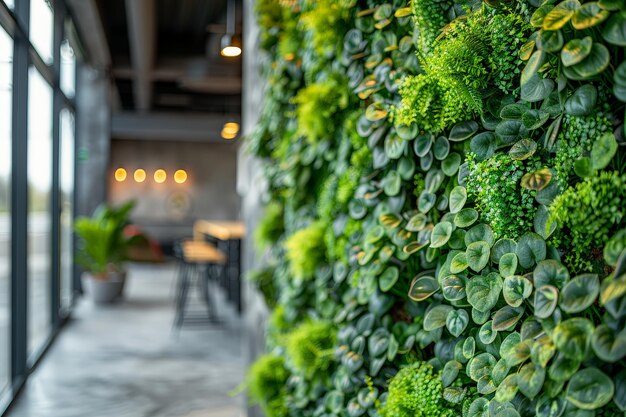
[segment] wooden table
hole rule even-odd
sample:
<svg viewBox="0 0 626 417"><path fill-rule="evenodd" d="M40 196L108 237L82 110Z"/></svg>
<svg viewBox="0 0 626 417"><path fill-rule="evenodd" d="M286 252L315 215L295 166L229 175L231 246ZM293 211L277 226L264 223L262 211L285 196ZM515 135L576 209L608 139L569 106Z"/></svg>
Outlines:
<svg viewBox="0 0 626 417"><path fill-rule="evenodd" d="M241 280L241 242L246 233L245 225L241 222L237 221L199 220L194 223L193 233L195 240L206 240L211 241L217 245L227 256L226 267L225 265L228 288L226 288L229 300L235 303L238 312L242 313Z"/></svg>

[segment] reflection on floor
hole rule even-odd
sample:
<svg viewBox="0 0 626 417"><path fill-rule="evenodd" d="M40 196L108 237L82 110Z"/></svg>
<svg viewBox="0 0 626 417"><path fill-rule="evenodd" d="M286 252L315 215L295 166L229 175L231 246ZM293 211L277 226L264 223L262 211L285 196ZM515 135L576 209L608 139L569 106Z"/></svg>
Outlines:
<svg viewBox="0 0 626 417"><path fill-rule="evenodd" d="M219 312L224 320L223 324L188 327L179 332L172 330L175 269L173 265L159 266L133 265L130 270L125 300L109 307L94 307L88 300L82 300L74 314L74 320L68 324L29 381L22 394L7 416L13 417L238 417L242 415L241 396L234 398L228 394L241 383L244 370L241 343L241 325L231 307L218 303Z"/></svg>

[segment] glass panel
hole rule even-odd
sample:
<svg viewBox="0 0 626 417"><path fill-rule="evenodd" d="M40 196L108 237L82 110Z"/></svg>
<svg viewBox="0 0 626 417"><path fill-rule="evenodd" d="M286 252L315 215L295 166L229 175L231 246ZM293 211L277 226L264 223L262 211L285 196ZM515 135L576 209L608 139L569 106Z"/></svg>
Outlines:
<svg viewBox="0 0 626 417"><path fill-rule="evenodd" d="M63 41L61 48L61 52L60 85L61 89L68 98L74 97L75 91L75 80L76 60L73 48L71 46L67 39Z"/></svg>
<svg viewBox="0 0 626 417"><path fill-rule="evenodd" d="M65 309L71 305L72 301L73 288L72 284L73 268L73 204L74 182L74 116L69 110L65 109L61 112L60 161L60 181L61 227L60 232L61 254L61 272L60 276L61 290L61 307Z"/></svg>
<svg viewBox="0 0 626 417"><path fill-rule="evenodd" d="M12 39L4 30L0 29L0 110L0 160L0 393L6 389L9 383L10 367L10 296L10 248L11 232L10 228L11 222L10 203L11 165L11 119L12 97L11 93L12 87L12 55L13 43Z"/></svg>
<svg viewBox="0 0 626 417"><path fill-rule="evenodd" d="M30 11L30 38L31 42L45 63L51 64L53 60L53 13L50 5L49 0L31 0Z"/></svg>
<svg viewBox="0 0 626 417"><path fill-rule="evenodd" d="M5 4L6 4L9 9L13 10L14 8L14 0L3 0Z"/></svg>
<svg viewBox="0 0 626 417"><path fill-rule="evenodd" d="M35 68L31 67L29 71L28 124L28 190L29 194L28 223L28 347L29 355L37 351L46 340L51 329L50 305L51 299L51 217L52 159L52 89Z"/></svg>

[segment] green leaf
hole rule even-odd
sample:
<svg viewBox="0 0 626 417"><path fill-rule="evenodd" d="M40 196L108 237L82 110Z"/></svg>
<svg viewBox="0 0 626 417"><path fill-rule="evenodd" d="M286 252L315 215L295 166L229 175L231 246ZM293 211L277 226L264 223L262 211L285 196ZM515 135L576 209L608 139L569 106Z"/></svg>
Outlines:
<svg viewBox="0 0 626 417"><path fill-rule="evenodd" d="M505 144L511 144L518 140L523 138L528 135L528 131L524 125L521 121L513 120L504 120L498 124L496 128L496 134L499 139Z"/></svg>
<svg viewBox="0 0 626 417"><path fill-rule="evenodd" d="M537 210L533 222L535 232L545 239L548 239L556 229L556 222L549 222L549 216L550 214L548 208L544 205L540 205Z"/></svg>
<svg viewBox="0 0 626 417"><path fill-rule="evenodd" d="M384 213L379 216L379 222L384 226L388 228L393 229L397 228L401 223L402 222L402 218L396 214L392 213Z"/></svg>
<svg viewBox="0 0 626 417"><path fill-rule="evenodd" d="M522 72L520 82L522 87L530 81L534 77L538 76L538 72L545 62L546 58L546 53L540 50L536 50L530 57L525 67Z"/></svg>
<svg viewBox="0 0 626 417"><path fill-rule="evenodd" d="M396 125L395 130L398 136L406 141L409 141L415 139L418 133L418 127L415 123L410 125Z"/></svg>
<svg viewBox="0 0 626 417"><path fill-rule="evenodd" d="M572 18L572 24L575 29L582 30L592 27L604 21L609 16L609 12L601 8L597 2L588 2L590 3L585 3L577 10Z"/></svg>
<svg viewBox="0 0 626 417"><path fill-rule="evenodd" d="M591 158L587 157L583 157L574 162L574 171L579 177L584 178L595 176L596 172L593 168Z"/></svg>
<svg viewBox="0 0 626 417"><path fill-rule="evenodd" d="M554 53L560 51L563 46L564 39L562 34L560 30L541 30L538 38L537 39L537 47L542 50L548 52Z"/></svg>
<svg viewBox="0 0 626 417"><path fill-rule="evenodd" d="M499 271L501 276L506 278L515 274L518 265L518 261L517 256L513 253L509 253L504 255L500 258L499 267Z"/></svg>
<svg viewBox="0 0 626 417"><path fill-rule="evenodd" d="M407 147L407 142L394 133L390 133L390 134L386 136L384 143L384 147L386 155L391 159L397 159L401 157Z"/></svg>
<svg viewBox="0 0 626 417"><path fill-rule="evenodd" d="M546 319L550 317L556 308L558 301L558 289L551 285L545 285L536 289L534 300L534 311L535 317L542 319Z"/></svg>
<svg viewBox="0 0 626 417"><path fill-rule="evenodd" d="M388 114L387 110L383 108L383 103L376 102L371 104L366 108L365 117L370 121L378 121L386 118Z"/></svg>
<svg viewBox="0 0 626 417"><path fill-rule="evenodd" d="M486 345L493 343L496 338L498 333L492 329L492 321L488 321L482 325L479 331L478 336L481 342Z"/></svg>
<svg viewBox="0 0 626 417"><path fill-rule="evenodd" d="M479 215L475 209L470 208L466 208L459 211L456 215L454 219L454 225L460 228L465 228L470 226L475 223L478 219Z"/></svg>
<svg viewBox="0 0 626 417"><path fill-rule="evenodd" d="M410 218L405 228L407 231L416 232L423 230L426 226L428 222L428 217L422 213L418 213Z"/></svg>
<svg viewBox="0 0 626 417"><path fill-rule="evenodd" d="M591 161L593 169L599 170L605 168L610 162L617 151L618 145L613 133L608 132L599 137L593 144L591 154Z"/></svg>
<svg viewBox="0 0 626 417"><path fill-rule="evenodd" d="M524 113L529 110L529 106L524 104L518 103L514 103L504 106L500 111L500 118L508 120L521 120Z"/></svg>
<svg viewBox="0 0 626 417"><path fill-rule="evenodd" d="M485 398L477 398L471 403L467 412L467 417L489 417L489 401Z"/></svg>
<svg viewBox="0 0 626 417"><path fill-rule="evenodd" d="M562 397L553 398L547 395L542 395L538 401L535 409L536 413L536 417L558 417L562 416L565 410L567 403Z"/></svg>
<svg viewBox="0 0 626 417"><path fill-rule="evenodd" d="M449 222L445 221L435 225L431 235L431 240L430 247L434 248L438 248L444 246L449 240L453 230L453 225Z"/></svg>
<svg viewBox="0 0 626 417"><path fill-rule="evenodd" d="M532 363L528 363L519 370L517 374L517 383L520 392L530 399L535 398L541 390L542 387L545 380L545 368Z"/></svg>
<svg viewBox="0 0 626 417"><path fill-rule="evenodd" d="M465 245L468 246L472 243L476 242L481 241L487 242L490 247L494 244L494 236L493 231L489 225L483 224L478 224L470 229L465 236Z"/></svg>
<svg viewBox="0 0 626 417"><path fill-rule="evenodd" d="M513 307L506 305L508 306L503 307L496 312L493 317L493 321L492 326L494 330L499 331L505 331L517 323L521 318L524 312L524 308L522 306L518 307Z"/></svg>
<svg viewBox="0 0 626 417"><path fill-rule="evenodd" d="M465 283L464 279L455 275L451 275L442 279L442 292L446 300L451 301L457 301L461 300L466 297Z"/></svg>
<svg viewBox="0 0 626 417"><path fill-rule="evenodd" d="M455 337L459 337L464 330L467 326L469 322L469 316L467 312L461 308L457 310L453 310L449 312L446 321L446 326L450 333Z"/></svg>
<svg viewBox="0 0 626 417"><path fill-rule="evenodd" d="M468 362L467 368L467 375L476 382L485 375L489 375L497 361L494 356L489 353L484 352L480 354L475 356Z"/></svg>
<svg viewBox="0 0 626 417"><path fill-rule="evenodd" d="M455 142L463 141L467 139L473 135L478 131L479 125L474 121L466 121L468 122L459 123L452 127L448 140Z"/></svg>
<svg viewBox="0 0 626 417"><path fill-rule="evenodd" d="M570 77L571 72L566 71L567 78L578 79L586 79L602 73L609 65L610 61L610 54L606 46L600 43L594 43L588 56L584 58L581 62L570 67L566 67L566 70L571 70L579 78Z"/></svg>
<svg viewBox="0 0 626 417"><path fill-rule="evenodd" d="M449 360L445 365L443 369L441 379L442 377L442 386L445 388L452 384L457 377L459 372L462 368L462 364L455 360Z"/></svg>
<svg viewBox="0 0 626 417"><path fill-rule="evenodd" d="M533 287L529 279L518 275L512 275L505 278L503 286L503 295L505 300L510 306L515 307L521 306L524 300L530 297L532 293Z"/></svg>
<svg viewBox="0 0 626 417"><path fill-rule="evenodd" d="M543 20L542 26L544 30L557 30L563 27L567 23L568 23L573 16L575 12L580 6L579 0L565 0L560 3L549 12L548 12Z"/></svg>
<svg viewBox="0 0 626 417"><path fill-rule="evenodd" d="M424 318L424 330L428 331L432 331L445 326L447 318L449 312L454 310L452 306L446 305L437 305L431 309L427 312Z"/></svg>
<svg viewBox="0 0 626 417"><path fill-rule="evenodd" d="M481 325L488 321L490 317L491 311L482 312L476 309L477 308L472 308L472 319L475 324Z"/></svg>
<svg viewBox="0 0 626 417"><path fill-rule="evenodd" d="M466 338L464 342L463 343L462 350L462 354L465 359L470 359L474 357L474 356L476 345L475 339L471 336L467 338Z"/></svg>
<svg viewBox="0 0 626 417"><path fill-rule="evenodd" d="M583 274L575 277L564 286L561 292L560 301L560 308L567 313L572 314L579 313L585 310L593 304L599 293L600 289L600 282L597 274Z"/></svg>
<svg viewBox="0 0 626 417"><path fill-rule="evenodd" d="M403 157L398 163L397 171L401 177L404 181L408 181L412 179L415 171L415 163L412 159L408 157Z"/></svg>
<svg viewBox="0 0 626 417"><path fill-rule="evenodd" d="M529 269L538 262L542 261L546 256L546 245L544 240L538 235L534 233L527 233L519 239L517 246L516 254L517 254L520 266L525 269Z"/></svg>
<svg viewBox="0 0 626 417"><path fill-rule="evenodd" d="M505 379L508 374L510 370L510 366L506 362L505 360L501 358L494 367L492 371L492 376L495 383L500 384Z"/></svg>
<svg viewBox="0 0 626 417"><path fill-rule="evenodd" d="M434 278L429 276L424 276L417 278L417 277L413 279L409 292L409 298L415 301L422 301L428 298L435 293L439 289L439 285L438 281Z"/></svg>
<svg viewBox="0 0 626 417"><path fill-rule="evenodd" d="M445 175L450 177L455 175L458 171L461 164L462 156L458 153L455 152L451 153L442 161L441 168Z"/></svg>
<svg viewBox="0 0 626 417"><path fill-rule="evenodd" d="M531 360L537 365L541 366L542 368L546 368L547 364L552 358L556 352L556 348L549 336L545 335L534 341L531 350Z"/></svg>
<svg viewBox="0 0 626 417"><path fill-rule="evenodd" d="M585 360L589 352L591 336L594 330L593 324L587 319L579 317L574 317L557 324L552 335L553 340L559 351L569 358L579 361Z"/></svg>
<svg viewBox="0 0 626 417"><path fill-rule="evenodd" d="M477 311L488 312L496 305L503 285L501 277L496 273L492 273L486 276L476 276L467 281L466 288L466 292L468 301Z"/></svg>
<svg viewBox="0 0 626 417"><path fill-rule="evenodd" d="M423 191L418 199L418 210L423 213L426 213L431 210L434 206L436 202L437 198L436 194Z"/></svg>
<svg viewBox="0 0 626 417"><path fill-rule="evenodd" d="M532 190L538 191L542 190L547 187L550 182L552 178L552 172L548 168L544 168L539 170L527 173L522 177L521 182L521 186L527 189Z"/></svg>
<svg viewBox="0 0 626 417"><path fill-rule="evenodd" d="M617 13L614 13L605 25L602 31L602 35L605 40L610 43L622 47L626 46L626 10L623 10Z"/></svg>
<svg viewBox="0 0 626 417"><path fill-rule="evenodd" d="M613 363L622 359L626 354L626 333L622 330L617 334L606 325L602 324L595 329L592 339L591 338L592 347L596 355L605 362Z"/></svg>
<svg viewBox="0 0 626 417"><path fill-rule="evenodd" d="M517 243L513 240L504 238L498 240L493 246L492 250L491 259L492 262L498 264L502 256L508 253L515 253L517 249Z"/></svg>
<svg viewBox="0 0 626 417"><path fill-rule="evenodd" d="M454 274L460 273L461 272L468 268L468 266L467 257L465 252L461 252L454 256L454 257L451 262L450 267L450 271Z"/></svg>
<svg viewBox="0 0 626 417"><path fill-rule="evenodd" d="M557 351L557 356L552 362L549 369L549 375L552 380L559 381L563 382L569 380L579 368L581 362L577 360L568 358L561 352Z"/></svg>
<svg viewBox="0 0 626 417"><path fill-rule="evenodd" d="M522 341L519 332L512 332L503 340L501 344L499 349L499 353L501 357L506 363L510 367L517 365L525 361L528 358L521 357L516 354L516 348Z"/></svg>
<svg viewBox="0 0 626 417"><path fill-rule="evenodd" d="M559 289L563 287L568 280L570 275L566 267L559 262L551 259L545 260L539 262L533 272L533 278L534 286L537 288L547 285L551 285Z"/></svg>
<svg viewBox="0 0 626 417"><path fill-rule="evenodd" d="M536 28L541 28L546 15L554 8L554 4L544 3L532 14L530 21L531 25Z"/></svg>
<svg viewBox="0 0 626 417"><path fill-rule="evenodd" d="M456 186L451 190L449 198L449 205L451 213L458 213L463 207L467 199L467 192L464 186Z"/></svg>
<svg viewBox="0 0 626 417"><path fill-rule="evenodd" d="M584 410L595 410L607 404L613 397L615 390L613 382L605 373L594 367L590 367L581 370L576 373L569 382L566 391L566 399L577 407Z"/></svg>
<svg viewBox="0 0 626 417"><path fill-rule="evenodd" d="M524 160L530 158L536 152L537 148L537 143L530 139L522 139L513 145L509 151L509 154L513 160Z"/></svg>
<svg viewBox="0 0 626 417"><path fill-rule="evenodd" d="M469 245L466 250L467 262L470 268L476 272L479 272L488 264L490 256L490 248L488 243L484 241L480 241L478 242L474 242Z"/></svg>
<svg viewBox="0 0 626 417"><path fill-rule="evenodd" d="M590 35L582 39L573 39L567 42L561 51L561 60L564 66L568 67L576 64L582 61L590 54L593 42L593 41Z"/></svg>
<svg viewBox="0 0 626 417"><path fill-rule="evenodd" d="M499 386L496 392L494 399L501 403L505 403L513 400L518 391L517 374L511 374L506 377Z"/></svg>
<svg viewBox="0 0 626 417"><path fill-rule="evenodd" d="M565 102L565 112L574 116L585 116L591 113L596 105L597 99L597 89L589 83L578 88L569 99Z"/></svg>
<svg viewBox="0 0 626 417"><path fill-rule="evenodd" d="M414 153L419 157L423 157L427 155L430 150L434 142L434 136L431 134L418 135L414 142Z"/></svg>
<svg viewBox="0 0 626 417"><path fill-rule="evenodd" d="M497 147L497 140L495 134L492 132L486 131L488 132L483 132L475 136L471 139L470 145L470 149L476 156L479 161L485 160L494 154Z"/></svg>
<svg viewBox="0 0 626 417"><path fill-rule="evenodd" d="M622 411L626 411L626 370L623 370L618 373L614 379L615 383L615 394L613 399L618 408Z"/></svg>
<svg viewBox="0 0 626 417"><path fill-rule="evenodd" d="M417 241L413 241L404 246L402 250L406 255L410 255L419 251L427 247L429 244L428 242L424 243Z"/></svg>
<svg viewBox="0 0 626 417"><path fill-rule="evenodd" d="M399 174L395 171L390 171L383 180L383 188L386 195L390 196L394 196L399 193L401 188L402 180Z"/></svg>
<svg viewBox="0 0 626 417"><path fill-rule="evenodd" d="M450 144L447 138L443 137L444 136L439 136L435 141L433 148L433 154L437 160L441 160L445 159L448 155L450 150Z"/></svg>
<svg viewBox="0 0 626 417"><path fill-rule="evenodd" d="M381 291L386 292L390 290L394 286L397 281L399 277L399 271L397 267L391 266L386 269L381 275L379 279L379 284Z"/></svg>

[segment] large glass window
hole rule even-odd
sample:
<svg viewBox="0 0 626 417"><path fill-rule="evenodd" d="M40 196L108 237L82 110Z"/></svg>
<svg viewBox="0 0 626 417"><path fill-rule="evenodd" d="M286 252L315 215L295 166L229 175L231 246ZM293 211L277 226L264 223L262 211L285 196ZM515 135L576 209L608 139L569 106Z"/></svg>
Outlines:
<svg viewBox="0 0 626 417"><path fill-rule="evenodd" d="M75 93L75 82L76 60L74 51L70 44L69 40L65 39L61 45L60 85L61 89L68 98L74 97Z"/></svg>
<svg viewBox="0 0 626 417"><path fill-rule="evenodd" d="M70 306L72 302L73 286L72 287L73 267L73 205L74 183L74 116L69 110L65 109L61 112L60 159L60 196L61 212L60 216L61 270L60 274L61 294L61 307L66 308Z"/></svg>
<svg viewBox="0 0 626 417"><path fill-rule="evenodd" d="M12 39L4 30L0 29L0 110L0 159L0 394L8 387L10 371L10 304L10 253L11 231L10 196L11 172L11 144L12 72L12 57L13 43Z"/></svg>
<svg viewBox="0 0 626 417"><path fill-rule="evenodd" d="M52 175L52 89L35 68L31 67L29 71L28 124L28 191L29 195L28 222L28 354L36 353L43 345L51 331L51 207Z"/></svg>
<svg viewBox="0 0 626 417"><path fill-rule="evenodd" d="M6 4L9 9L13 10L14 8L14 0L3 0L5 4Z"/></svg>
<svg viewBox="0 0 626 417"><path fill-rule="evenodd" d="M52 9L49 0L31 0L30 7L30 38L31 42L45 63L51 64L53 60L53 28L54 22Z"/></svg>

